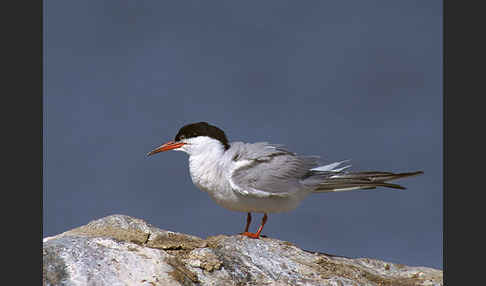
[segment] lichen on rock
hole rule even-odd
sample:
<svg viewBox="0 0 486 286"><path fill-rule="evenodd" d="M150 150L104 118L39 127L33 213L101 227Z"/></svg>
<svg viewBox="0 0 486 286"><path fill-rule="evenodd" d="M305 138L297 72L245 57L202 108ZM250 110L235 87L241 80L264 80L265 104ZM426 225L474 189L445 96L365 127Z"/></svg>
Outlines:
<svg viewBox="0 0 486 286"><path fill-rule="evenodd" d="M229 236L221 235L209 237L205 239L180 233L159 229L142 220L123 215L112 215L91 222L85 225L45 239L43 245L43 285L230 285L398 285L443 285L443 274L441 270L424 267L413 267L367 258L359 258L355 259L308 252L288 242L270 238L252 239L238 235Z"/></svg>

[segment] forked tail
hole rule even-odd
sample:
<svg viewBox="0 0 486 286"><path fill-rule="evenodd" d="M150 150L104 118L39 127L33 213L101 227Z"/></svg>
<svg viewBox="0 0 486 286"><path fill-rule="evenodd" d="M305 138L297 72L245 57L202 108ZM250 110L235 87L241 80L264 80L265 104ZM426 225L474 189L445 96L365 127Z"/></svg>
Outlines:
<svg viewBox="0 0 486 286"><path fill-rule="evenodd" d="M362 189L373 189L377 187L385 187L397 189L407 189L404 187L397 184L388 183L388 181L399 179L401 178L423 174L423 171L399 173L372 171L358 172L347 172L345 171L349 166L334 169L343 162L337 162L328 165L315 168L311 170L312 174L308 179L315 186L314 191L319 193L324 192L334 192L355 190Z"/></svg>

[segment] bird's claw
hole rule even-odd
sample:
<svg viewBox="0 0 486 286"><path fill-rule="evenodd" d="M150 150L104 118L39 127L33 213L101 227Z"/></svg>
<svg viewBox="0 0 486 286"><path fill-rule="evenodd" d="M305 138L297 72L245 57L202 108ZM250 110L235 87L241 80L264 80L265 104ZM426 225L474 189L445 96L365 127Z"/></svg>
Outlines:
<svg viewBox="0 0 486 286"><path fill-rule="evenodd" d="M261 236L258 233L244 232L242 233L241 234L241 235L249 237L250 238L257 239Z"/></svg>

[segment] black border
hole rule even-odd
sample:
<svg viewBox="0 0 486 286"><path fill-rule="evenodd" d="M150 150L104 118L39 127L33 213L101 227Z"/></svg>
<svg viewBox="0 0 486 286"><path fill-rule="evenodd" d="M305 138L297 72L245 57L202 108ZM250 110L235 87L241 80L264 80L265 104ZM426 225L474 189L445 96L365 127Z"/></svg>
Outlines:
<svg viewBox="0 0 486 286"><path fill-rule="evenodd" d="M1 161L3 166L2 179L2 234L3 248L8 256L5 271L6 277L18 282L12 284L40 285L42 277L42 196L43 138L42 134L43 112L42 99L43 77L43 1L20 2L16 1L3 2L2 9L2 54L3 58L2 65L3 74L2 79L2 87L3 111L1 115L3 128L1 136L3 156ZM17 271L21 275L15 275Z"/></svg>
<svg viewBox="0 0 486 286"><path fill-rule="evenodd" d="M44 157L44 134L43 130L44 120L44 108L43 103L45 94L43 93L44 87L44 80L45 76L43 70L44 72L44 37L44 0L39 0L37 9L39 9L38 16L39 17L38 22L40 23L39 36L38 40L40 41L39 47L40 51L40 59L39 61L40 67L39 71L40 75L40 79L39 88L41 96L40 103L40 127L41 143L40 166L41 170L40 175L40 185L41 189L39 202L40 200L40 225L41 249L43 249L43 205L44 183L43 175ZM42 263L40 277L43 284L43 251L41 251L41 265Z"/></svg>
<svg viewBox="0 0 486 286"><path fill-rule="evenodd" d="M484 124L484 105L481 101L484 97L484 56L485 52L484 39L484 23L481 23L484 18L484 9L479 5L470 5L474 2L462 2L450 0L443 2L443 118L443 175L444 179L443 208L443 259L444 285L473 285L482 283L474 283L483 271L482 255L484 242L482 232L484 224L484 209L483 188L482 184L484 164L484 146L481 136L485 129Z"/></svg>

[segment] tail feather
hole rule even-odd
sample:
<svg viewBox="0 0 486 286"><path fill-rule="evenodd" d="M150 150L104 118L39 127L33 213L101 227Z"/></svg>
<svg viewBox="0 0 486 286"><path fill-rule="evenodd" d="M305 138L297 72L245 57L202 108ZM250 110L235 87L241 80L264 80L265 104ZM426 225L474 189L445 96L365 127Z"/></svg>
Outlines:
<svg viewBox="0 0 486 286"><path fill-rule="evenodd" d="M310 170L310 171L319 172L339 172L348 168L352 166L348 165L337 169L335 168L343 163L348 162L350 161L348 160L343 160L345 161L336 162L326 165L321 166L311 169Z"/></svg>
<svg viewBox="0 0 486 286"><path fill-rule="evenodd" d="M377 187L384 187L398 189L407 189L404 187L397 184L388 183L387 181L399 179L401 178L423 174L423 171L400 173L368 171L367 171L365 172L344 172L332 173L317 184L317 185L313 192L333 192L354 190L361 189L373 189Z"/></svg>

